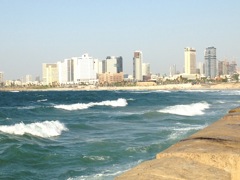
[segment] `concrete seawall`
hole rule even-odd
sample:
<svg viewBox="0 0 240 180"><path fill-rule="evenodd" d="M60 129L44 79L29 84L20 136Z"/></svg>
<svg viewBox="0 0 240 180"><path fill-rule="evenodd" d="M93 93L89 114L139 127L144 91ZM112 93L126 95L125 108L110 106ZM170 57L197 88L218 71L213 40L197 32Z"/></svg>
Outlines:
<svg viewBox="0 0 240 180"><path fill-rule="evenodd" d="M116 178L116 180L148 180L152 179L169 180L203 179L207 180L211 179L226 180L240 180L240 107L229 111L230 112L222 118L211 125L183 140L173 145L164 151L156 155L156 159L144 162Z"/></svg>

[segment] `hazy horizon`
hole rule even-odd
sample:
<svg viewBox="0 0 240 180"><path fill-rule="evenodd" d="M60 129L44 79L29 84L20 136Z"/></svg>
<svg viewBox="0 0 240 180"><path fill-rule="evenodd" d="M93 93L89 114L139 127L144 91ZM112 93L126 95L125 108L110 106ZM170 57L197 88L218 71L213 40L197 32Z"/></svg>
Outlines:
<svg viewBox="0 0 240 180"><path fill-rule="evenodd" d="M122 56L124 73L132 74L132 60L134 50L141 50L143 53L143 62L150 63L152 73L169 74L169 67L175 63L178 71L182 71L184 64L184 47L192 47L196 49L196 56L197 62L203 62L204 58L204 50L206 47L213 46L217 49L217 59L222 60L227 57L230 62L235 58L239 67L240 49L239 22L240 12L239 10L240 2L236 0L225 1L221 0L210 1L204 0L199 1L195 0L173 0L169 1L157 0L123 0L119 1L103 0L93 0L89 1L77 0L53 0L49 1L45 0L38 1L26 0L19 1L9 0L0 0L1 4L0 8L1 14L0 22L2 26L0 30L1 43L0 54L0 71L4 72L4 79L17 79L29 74L36 76L42 76L42 63L52 63L87 53L92 57L102 60L109 56Z"/></svg>

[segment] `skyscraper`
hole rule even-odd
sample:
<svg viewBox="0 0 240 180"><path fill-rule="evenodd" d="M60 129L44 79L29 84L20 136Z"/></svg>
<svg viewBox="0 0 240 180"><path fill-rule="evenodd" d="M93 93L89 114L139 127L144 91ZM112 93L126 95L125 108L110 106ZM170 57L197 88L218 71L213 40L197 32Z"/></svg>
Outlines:
<svg viewBox="0 0 240 180"><path fill-rule="evenodd" d="M204 52L205 66L205 75L206 77L215 78L217 75L217 70L216 53L216 48L212 47L207 47L209 48L206 48Z"/></svg>
<svg viewBox="0 0 240 180"><path fill-rule="evenodd" d="M112 73L118 73L123 72L123 68L122 57L109 56L105 59L107 60L104 60L104 74L105 72Z"/></svg>
<svg viewBox="0 0 240 180"><path fill-rule="evenodd" d="M133 78L137 81L141 81L143 80L142 71L142 62L143 56L141 51L136 51L134 52L133 63Z"/></svg>
<svg viewBox="0 0 240 180"><path fill-rule="evenodd" d="M196 72L196 50L193 48L188 47L184 49L185 61L185 73L188 74L195 74Z"/></svg>

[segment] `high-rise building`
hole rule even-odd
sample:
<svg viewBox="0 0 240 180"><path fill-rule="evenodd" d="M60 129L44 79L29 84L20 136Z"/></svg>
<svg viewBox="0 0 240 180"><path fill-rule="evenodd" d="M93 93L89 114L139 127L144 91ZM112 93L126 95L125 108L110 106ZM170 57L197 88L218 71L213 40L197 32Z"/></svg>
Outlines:
<svg viewBox="0 0 240 180"><path fill-rule="evenodd" d="M226 59L223 61L218 61L217 65L218 63L218 74L216 74L220 76L223 75L228 75L229 73L229 63Z"/></svg>
<svg viewBox="0 0 240 180"><path fill-rule="evenodd" d="M77 62L77 58L73 58L69 59L64 59L64 61L62 62L58 62L59 74L59 80L60 84L73 83L74 83L74 75L75 69Z"/></svg>
<svg viewBox="0 0 240 180"><path fill-rule="evenodd" d="M104 63L104 71L102 72L107 73L105 72L110 73L118 73L123 72L123 68L122 57L108 56L104 61L103 65Z"/></svg>
<svg viewBox="0 0 240 180"><path fill-rule="evenodd" d="M237 65L236 61L232 61L229 65L229 74L232 75L236 73L237 73Z"/></svg>
<svg viewBox="0 0 240 180"><path fill-rule="evenodd" d="M42 75L43 83L46 85L54 85L58 83L59 83L59 77L58 64L56 63L43 63L42 66Z"/></svg>
<svg viewBox="0 0 240 180"><path fill-rule="evenodd" d="M206 48L204 52L205 66L205 73L206 77L215 78L217 75L217 69L216 52L216 48L212 47L207 47L209 48Z"/></svg>
<svg viewBox="0 0 240 180"><path fill-rule="evenodd" d="M134 80L138 81L142 81L143 80L142 71L142 67L143 55L141 51L136 51L134 52L133 63L133 76Z"/></svg>
<svg viewBox="0 0 240 180"><path fill-rule="evenodd" d="M99 74L103 73L102 61L99 61L99 59L94 59L94 71L98 74Z"/></svg>
<svg viewBox="0 0 240 180"><path fill-rule="evenodd" d="M83 54L82 56L77 59L77 62L75 74L76 76L74 77L75 81L75 82L80 83L84 83L95 84L97 80L97 74L95 70L94 69L94 59L87 54Z"/></svg>
<svg viewBox="0 0 240 180"><path fill-rule="evenodd" d="M196 50L193 48L188 47L184 49L185 63L185 73L188 74L195 74L196 72Z"/></svg>
<svg viewBox="0 0 240 180"><path fill-rule="evenodd" d="M150 64L148 63L142 63L142 75L145 76L150 76Z"/></svg>

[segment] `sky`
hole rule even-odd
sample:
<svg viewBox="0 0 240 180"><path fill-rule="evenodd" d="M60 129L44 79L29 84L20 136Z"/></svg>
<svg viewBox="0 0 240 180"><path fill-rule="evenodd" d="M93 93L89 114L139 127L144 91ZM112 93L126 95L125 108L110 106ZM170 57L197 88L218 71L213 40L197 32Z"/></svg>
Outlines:
<svg viewBox="0 0 240 180"><path fill-rule="evenodd" d="M234 58L240 66L240 0L234 0L123 0L19 0L0 0L0 71L4 73L4 79L19 79L28 74L32 75L33 77L42 75L42 63L54 63L68 58L81 56L82 54L87 53L92 57L102 60L109 56L123 56L123 73L132 74L132 66L133 52L140 49L143 53L143 62L150 63L152 73L169 74L169 67L175 64L178 70L182 73L184 65L184 47L191 47L196 49L196 56L197 62L204 62L204 49L210 46L214 46L217 50L217 59L222 60L227 57L231 62Z"/></svg>

